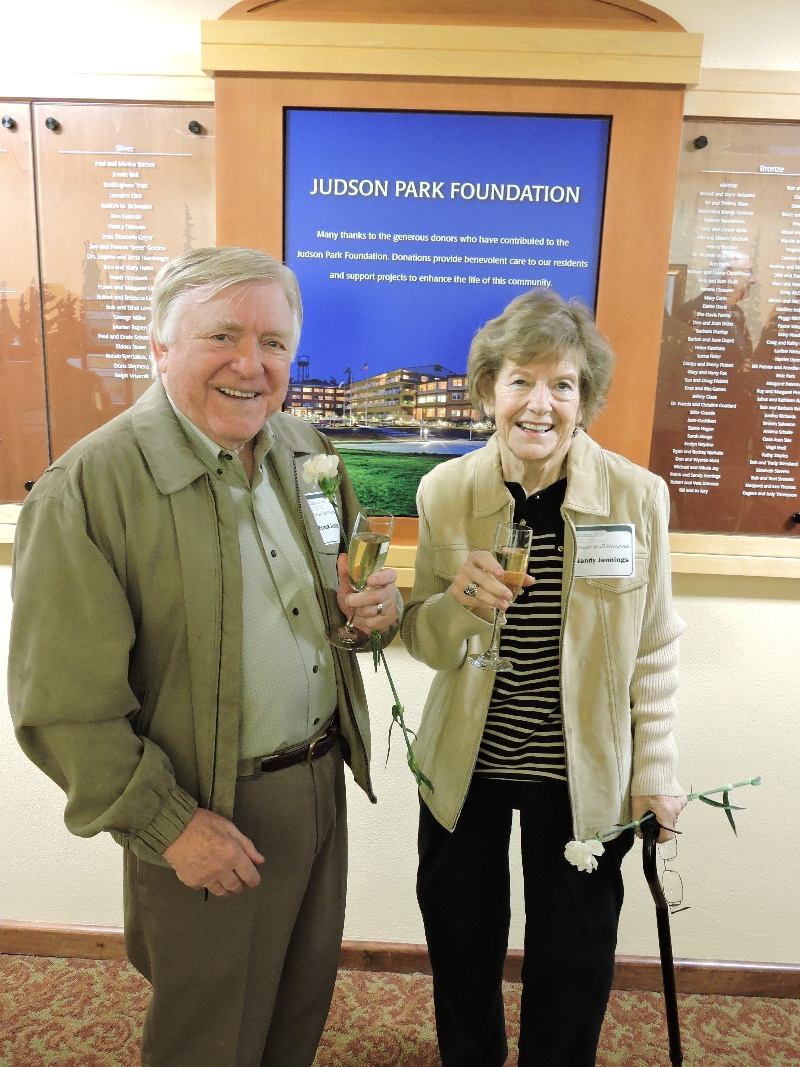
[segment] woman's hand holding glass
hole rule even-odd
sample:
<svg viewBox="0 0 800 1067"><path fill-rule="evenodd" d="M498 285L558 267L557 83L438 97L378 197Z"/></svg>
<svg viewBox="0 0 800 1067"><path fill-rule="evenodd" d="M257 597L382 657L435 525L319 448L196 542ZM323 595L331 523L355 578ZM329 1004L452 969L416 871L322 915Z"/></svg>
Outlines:
<svg viewBox="0 0 800 1067"><path fill-rule="evenodd" d="M519 594L526 584L532 536L531 528L524 524L502 522L497 525L494 537L493 555L498 565L503 568L502 583L507 589L512 600ZM482 654L467 656L467 662L478 669L497 672L508 672L514 669L512 659L500 656L498 626L505 621L504 611L507 603L500 608L494 608L494 620L489 647ZM464 597L477 597L479 587L476 581L463 590Z"/></svg>
<svg viewBox="0 0 800 1067"><path fill-rule="evenodd" d="M492 622L494 609L503 613L513 600L513 593L503 582L505 571L491 551L481 550L470 553L456 575L450 589L451 593L464 607ZM532 576L525 574L522 583L522 588L527 588L534 584L535 580ZM471 589L473 585L476 587L472 595L464 592Z"/></svg>

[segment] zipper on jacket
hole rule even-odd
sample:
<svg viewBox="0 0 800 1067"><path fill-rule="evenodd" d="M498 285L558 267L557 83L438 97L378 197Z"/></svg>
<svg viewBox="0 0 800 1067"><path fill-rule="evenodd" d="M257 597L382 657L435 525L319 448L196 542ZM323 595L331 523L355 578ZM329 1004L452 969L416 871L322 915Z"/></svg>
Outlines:
<svg viewBox="0 0 800 1067"><path fill-rule="evenodd" d="M577 837L576 820L577 815L574 800L574 794L572 776L572 761L569 750L571 746L568 734L566 718L566 708L563 689L564 667L564 637L566 626L568 608L574 581L574 576L576 561L576 547L577 543L575 527L565 508L561 507L561 512L565 525L565 533L568 528L572 539L572 553L571 568L566 593L563 598L564 608L562 615L559 639L559 668L560 672L559 685L567 769L567 780L572 818L572 826L573 832ZM564 578L562 572L562 586Z"/></svg>
<svg viewBox="0 0 800 1067"><path fill-rule="evenodd" d="M217 770L217 753L220 713L220 690L222 670L222 598L224 594L223 590L219 525L219 517L214 494L209 475L206 475L206 487L209 499L209 504L212 512L213 526L216 532L215 544L216 550L215 556L216 580L215 584L217 592L216 605L216 631L218 635L217 652L215 709L215 724L211 771L208 796L208 809L214 811L213 804Z"/></svg>

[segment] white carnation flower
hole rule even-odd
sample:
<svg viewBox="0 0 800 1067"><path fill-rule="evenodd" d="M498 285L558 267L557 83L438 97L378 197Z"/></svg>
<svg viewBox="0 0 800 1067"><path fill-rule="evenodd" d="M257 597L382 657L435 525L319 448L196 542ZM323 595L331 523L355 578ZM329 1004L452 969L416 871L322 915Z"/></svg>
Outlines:
<svg viewBox="0 0 800 1067"><path fill-rule="evenodd" d="M602 842L596 839L584 841L571 840L565 847L565 859L579 870L589 873L597 869L598 865L597 857L602 856L604 849Z"/></svg>
<svg viewBox="0 0 800 1067"><path fill-rule="evenodd" d="M339 456L322 453L311 457L303 463L303 477L306 482L313 485L321 479L333 479L337 477L339 460Z"/></svg>

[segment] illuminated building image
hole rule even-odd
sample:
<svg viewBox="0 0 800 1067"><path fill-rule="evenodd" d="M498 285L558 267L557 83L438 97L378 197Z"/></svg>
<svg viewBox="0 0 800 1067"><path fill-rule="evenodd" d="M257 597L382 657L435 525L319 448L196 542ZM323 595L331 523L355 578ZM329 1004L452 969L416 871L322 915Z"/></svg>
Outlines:
<svg viewBox="0 0 800 1067"><path fill-rule="evenodd" d="M290 414L313 421L341 420L344 413L344 387L333 382L312 378L296 381L291 381L289 387L283 409Z"/></svg>
<svg viewBox="0 0 800 1067"><path fill-rule="evenodd" d="M439 364L399 369L352 382L344 387L345 415L353 422L372 425L427 423L467 423L480 419L479 413L472 408L466 388L466 380Z"/></svg>

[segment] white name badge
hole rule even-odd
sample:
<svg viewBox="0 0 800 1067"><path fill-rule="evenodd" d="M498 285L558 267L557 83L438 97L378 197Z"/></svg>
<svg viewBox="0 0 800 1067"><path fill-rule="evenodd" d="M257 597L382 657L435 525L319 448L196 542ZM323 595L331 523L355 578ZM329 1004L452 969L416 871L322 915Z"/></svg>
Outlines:
<svg viewBox="0 0 800 1067"><path fill-rule="evenodd" d="M340 540L340 529L336 514L332 504L322 492L306 494L306 500L319 529L324 545L338 544Z"/></svg>
<svg viewBox="0 0 800 1067"><path fill-rule="evenodd" d="M574 573L576 577L628 577L635 575L635 555L634 550L635 528L633 524L576 526L576 557Z"/></svg>

